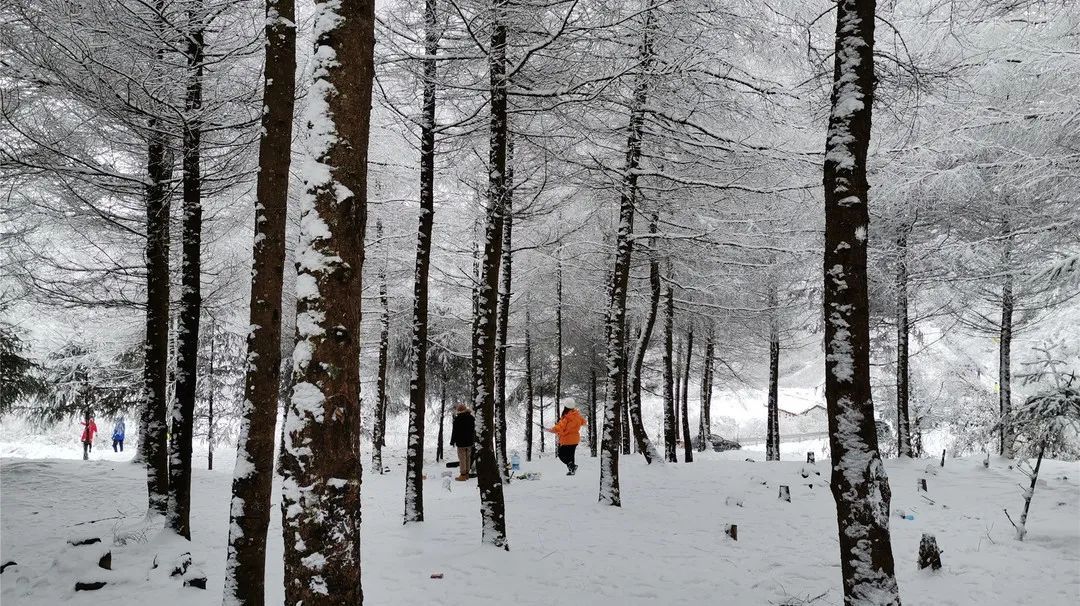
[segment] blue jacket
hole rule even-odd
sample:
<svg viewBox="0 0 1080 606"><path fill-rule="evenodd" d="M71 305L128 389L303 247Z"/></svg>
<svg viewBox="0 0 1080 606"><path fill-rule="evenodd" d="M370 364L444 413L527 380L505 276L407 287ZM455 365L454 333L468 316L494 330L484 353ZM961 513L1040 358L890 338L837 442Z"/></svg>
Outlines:
<svg viewBox="0 0 1080 606"><path fill-rule="evenodd" d="M125 436L125 424L123 419L120 419L116 424L114 428L113 435L113 439L119 441L123 441Z"/></svg>

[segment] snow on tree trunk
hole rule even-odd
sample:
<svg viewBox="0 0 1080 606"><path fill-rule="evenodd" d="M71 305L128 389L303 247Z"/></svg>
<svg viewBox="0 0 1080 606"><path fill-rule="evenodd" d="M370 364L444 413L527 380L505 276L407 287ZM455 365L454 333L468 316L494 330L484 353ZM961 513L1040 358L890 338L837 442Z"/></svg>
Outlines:
<svg viewBox="0 0 1080 606"><path fill-rule="evenodd" d="M666 289L664 300L664 339L663 372L664 422L664 435L665 459L669 462L677 462L676 447L676 432L673 357L673 334L674 314L673 293L670 284Z"/></svg>
<svg viewBox="0 0 1080 606"><path fill-rule="evenodd" d="M771 283L768 288L768 297L767 304L770 310L769 339L769 379L767 413L767 431L766 458L770 461L780 461L779 411L778 402L779 362L780 345L776 314L777 299L775 286Z"/></svg>
<svg viewBox="0 0 1080 606"><path fill-rule="evenodd" d="M166 142L159 119L154 116L148 120L147 174L149 182L146 193L147 226L146 255L147 290L143 381L144 379L142 416L140 421L139 452L147 470L148 506L150 512L165 515L168 501L168 455L167 393L169 346L169 312L170 298L169 243L170 192L168 183L172 175L172 167L166 153Z"/></svg>
<svg viewBox="0 0 1080 606"><path fill-rule="evenodd" d="M229 539L223 604L227 606L262 606L264 599L266 537L270 516L270 501L274 464L275 428L281 383L282 298L289 175L293 126L296 54L296 31L293 0L267 0L265 19L265 55L262 126L259 145L259 169L256 185L255 224L244 393L232 487Z"/></svg>
<svg viewBox="0 0 1080 606"><path fill-rule="evenodd" d="M434 209L436 102L437 51L440 36L436 20L436 0L425 0L425 49L421 133L420 176L420 213L418 223L414 279L409 420L408 439L406 459L406 478L404 522L423 521L423 462L428 338L428 289Z"/></svg>
<svg viewBox="0 0 1080 606"><path fill-rule="evenodd" d="M377 365L376 386L376 394L372 417L373 426L372 433L372 467L375 473L383 474L382 450L385 445L385 426L388 400L387 387L387 375L389 351L389 310L387 285L386 259L379 271L379 299L381 308L379 345ZM383 239L383 226L381 220L376 221L376 241L381 243Z"/></svg>
<svg viewBox="0 0 1080 606"><path fill-rule="evenodd" d="M896 368L897 428L898 456L910 457L913 455L909 411L909 336L910 332L909 317L907 250L908 227L900 226L896 241L897 249L896 296L897 363Z"/></svg>
<svg viewBox="0 0 1080 606"><path fill-rule="evenodd" d="M172 409L169 472L169 494L166 519L167 526L179 535L190 540L191 462L198 361L199 326L201 310L201 242L202 220L200 155L204 37L200 1L188 9L187 45L185 51L188 71L183 132L182 186L183 196L181 291L179 300L175 384L175 401Z"/></svg>
<svg viewBox="0 0 1080 606"><path fill-rule="evenodd" d="M598 457L597 431L597 379L595 365L590 370L590 387L589 410L588 426L587 431L590 450L590 457L594 458Z"/></svg>
<svg viewBox="0 0 1080 606"><path fill-rule="evenodd" d="M1009 424L1011 409L1011 349L1013 330L1014 296L1013 289L1013 278L1010 265L1012 242L1008 235L1010 231L1008 215L1003 218L1002 235L1006 237L1003 259L1004 275L1002 288L1000 329L999 334L999 412L1000 416L999 441L999 455L1009 458L1015 457L1014 448L1015 436Z"/></svg>
<svg viewBox="0 0 1080 606"><path fill-rule="evenodd" d="M513 176L513 137L508 133L507 138L507 160L501 258L500 283L498 299L498 342L496 354L496 391L495 396L497 463L504 482L510 482L509 466L507 454L506 399L506 367L510 304L512 289L512 229L513 221L512 198Z"/></svg>
<svg viewBox="0 0 1080 606"><path fill-rule="evenodd" d="M607 370L610 396L605 406L604 423L601 452L599 502L612 506L621 506L621 501L618 472L619 468L620 443L623 439L623 415L627 401L626 386L626 303L633 243L632 239L639 167L645 118L645 107L648 101L649 74L654 56L651 35L654 1L650 0L644 15L641 44L639 48L639 69L631 100L625 161L621 186L619 221L616 235L614 263L609 292Z"/></svg>
<svg viewBox="0 0 1080 606"><path fill-rule="evenodd" d="M837 6L834 79L823 172L825 203L824 298L826 368L825 384L832 466L831 487L837 511L840 558L846 604L900 604L889 531L890 486L879 453L870 384L869 347L869 312L866 263L868 223L866 156L870 139L874 78L873 48L875 19L875 0L841 0Z"/></svg>
<svg viewBox="0 0 1080 606"><path fill-rule="evenodd" d="M533 402L534 396L532 374L532 358L530 328L531 324L530 312L527 306L525 320L524 349L525 383L526 390L525 399L525 426L524 430L526 445L526 461L532 461L534 427L534 409Z"/></svg>
<svg viewBox="0 0 1080 606"><path fill-rule="evenodd" d="M683 384L681 396L681 418L682 438L684 446L684 462L693 462L693 452L691 434L688 411L688 402L689 382L692 359L693 345L693 329L691 325L687 332L685 365L683 369Z"/></svg>
<svg viewBox="0 0 1080 606"><path fill-rule="evenodd" d="M494 0L492 7L494 12L489 54L490 106L488 203L483 253L480 264L481 276L478 286L476 314L474 318L473 349L475 372L477 440L475 461L480 495L483 543L508 550L502 476L498 466L495 441L496 424L494 395L499 275L506 196L507 140L506 12L508 0Z"/></svg>
<svg viewBox="0 0 1080 606"><path fill-rule="evenodd" d="M361 284L367 211L367 157L373 75L374 1L317 0L313 20L313 82L308 94L306 151L301 171L306 185L300 204L300 236L297 251L297 342L294 354L294 383L286 422L282 486L285 598L289 604L362 604L360 535L361 491L359 380L361 312Z"/></svg>
<svg viewBox="0 0 1080 606"><path fill-rule="evenodd" d="M650 251L649 279L650 287L650 305L635 349L631 371L631 390L629 404L629 414L635 437L638 450L650 465L654 462L663 463L664 459L646 432L643 421L642 408L642 370L645 356L649 346L657 314L661 296L661 280L658 260L654 252ZM650 225L650 233L657 233L657 217L654 213ZM655 251L656 239L652 238L652 246Z"/></svg>
<svg viewBox="0 0 1080 606"><path fill-rule="evenodd" d="M713 340L713 330L710 326L706 339L702 361L702 378L700 394L699 439L698 451L705 451L710 443L711 429L711 402L712 380Z"/></svg>

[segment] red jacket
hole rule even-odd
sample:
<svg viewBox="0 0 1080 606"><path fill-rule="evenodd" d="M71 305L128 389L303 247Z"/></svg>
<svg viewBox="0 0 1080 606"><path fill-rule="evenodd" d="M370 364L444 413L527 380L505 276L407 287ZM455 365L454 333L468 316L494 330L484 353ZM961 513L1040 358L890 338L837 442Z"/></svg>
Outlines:
<svg viewBox="0 0 1080 606"><path fill-rule="evenodd" d="M92 442L94 435L98 430L95 423L92 418L89 422L80 422L84 427L81 438L82 443Z"/></svg>

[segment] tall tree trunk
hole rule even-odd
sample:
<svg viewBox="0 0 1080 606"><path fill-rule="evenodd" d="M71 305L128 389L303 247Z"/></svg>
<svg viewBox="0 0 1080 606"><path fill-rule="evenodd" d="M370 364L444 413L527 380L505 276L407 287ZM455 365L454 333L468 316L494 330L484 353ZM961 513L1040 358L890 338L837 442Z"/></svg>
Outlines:
<svg viewBox="0 0 1080 606"><path fill-rule="evenodd" d="M169 335L170 274L169 269L169 224L170 206L168 182L171 178L172 168L166 154L166 141L157 118L148 120L148 157L146 268L147 276L146 328L144 346L143 397L144 403L140 425L140 455L147 469L148 510L161 515L166 515L168 501L169 465L167 412L168 400L167 396Z"/></svg>
<svg viewBox="0 0 1080 606"><path fill-rule="evenodd" d="M525 384L526 388L525 401L525 426L524 430L526 445L526 461L532 462L533 439L534 431L533 426L534 420L532 368L531 335L530 337L531 320L529 308L526 307L524 346Z"/></svg>
<svg viewBox="0 0 1080 606"><path fill-rule="evenodd" d="M685 365L683 371L683 385L681 397L681 418L682 437L684 445L684 462L693 462L693 451L688 412L688 403L689 381L691 367L693 347L693 329L691 325L687 332Z"/></svg>
<svg viewBox="0 0 1080 606"><path fill-rule="evenodd" d="M274 464L275 428L281 384L281 344L282 300L288 189L294 111L296 35L294 0L266 0L265 55L262 125L259 146L259 170L257 175L249 322L243 404L232 488L229 543L223 604L227 606L264 606L265 552Z"/></svg>
<svg viewBox="0 0 1080 606"><path fill-rule="evenodd" d="M181 287L178 316L178 330L176 354L175 401L172 413L171 430L167 527L190 541L191 462L198 363L198 344L201 307L201 237L202 221L200 156L203 64L204 43L201 2L197 2L188 10L187 57L188 79L185 102L185 118L183 130L183 201Z"/></svg>
<svg viewBox="0 0 1080 606"><path fill-rule="evenodd" d="M677 443L680 430L680 409L681 395L682 373L682 344L681 341L676 344L676 349L674 353L673 394L674 425L675 439Z"/></svg>
<svg viewBox="0 0 1080 606"><path fill-rule="evenodd" d="M445 440L444 435L445 417L447 400L446 395L446 381L443 379L441 386L439 421L437 440L436 461L441 462L444 458L444 444Z"/></svg>
<svg viewBox="0 0 1080 606"><path fill-rule="evenodd" d="M367 213L367 161L373 74L374 0L339 2L317 0L314 27L314 80L308 96L308 155L305 165L306 191L301 201L300 240L297 250L297 343L294 355L295 381L289 406L283 461L282 496L286 603L307 605L362 604L360 531L361 503L360 407L359 362L361 335L361 286Z"/></svg>
<svg viewBox="0 0 1080 606"><path fill-rule="evenodd" d="M824 300L826 369L825 383L832 467L831 486L837 510L841 566L846 604L900 604L889 531L890 488L879 452L870 383L869 348L869 311L867 283L868 186L866 176L866 156L871 134L871 112L875 79L873 50L875 18L875 0L840 0L837 6L834 79L823 175L825 201Z"/></svg>
<svg viewBox="0 0 1080 606"><path fill-rule="evenodd" d="M780 461L780 454L779 412L778 399L779 363L780 346L777 319L777 295L775 286L771 282L768 286L767 303L769 310L769 370L767 434L766 455L768 461Z"/></svg>
<svg viewBox="0 0 1080 606"><path fill-rule="evenodd" d="M635 349L630 377L631 383L629 405L629 416L635 434L637 448L649 464L656 462L663 463L663 459L654 444L648 436L643 422L642 405L642 370L645 356L649 347L661 297L661 283L659 263L655 253L657 242L655 236L652 240L653 251L650 251L649 279L650 287L650 306ZM653 214L649 233L657 233L657 215Z"/></svg>
<svg viewBox="0 0 1080 606"><path fill-rule="evenodd" d="M896 370L897 425L898 457L913 457L909 408L909 314L907 248L908 227L900 226L896 242L897 247L896 300L897 359Z"/></svg>
<svg viewBox="0 0 1080 606"><path fill-rule="evenodd" d="M437 56L440 36L438 28L436 0L425 0L424 26L425 30L425 45L420 167L420 213L418 223L414 279L409 422L409 434L406 457L406 475L404 523L417 522L424 520L423 501L423 454L424 450L428 332L428 285L434 212L435 151Z"/></svg>
<svg viewBox="0 0 1080 606"><path fill-rule="evenodd" d="M558 419L561 412L561 401L563 369L563 319L562 315L563 307L563 279L561 257L561 247L558 252L556 271L556 356L555 403L554 418Z"/></svg>
<svg viewBox="0 0 1080 606"><path fill-rule="evenodd" d="M1010 459L1015 456L1014 449L1015 435L1010 425L1011 401L1011 348L1013 332L1014 292L1014 280L1010 261L1012 250L1012 239L1010 235L1010 223L1007 214L1003 220L1002 234L1006 237L1003 259L1005 271L1002 288L1000 329L999 334L999 412L1000 416L999 431L999 455Z"/></svg>
<svg viewBox="0 0 1080 606"><path fill-rule="evenodd" d="M387 389L387 376L389 352L389 313L387 276L386 267L387 263L385 259L379 273L380 328L376 383L376 394L372 417L373 426L372 433L372 467L375 473L382 475L384 468L382 457L382 450L385 445L385 426L388 400ZM376 221L376 241L381 243L383 239L383 225L380 219Z"/></svg>
<svg viewBox="0 0 1080 606"><path fill-rule="evenodd" d="M506 13L509 0L493 0L494 12L489 54L490 90L489 172L487 218L479 288L477 313L474 319L474 347L477 421L479 439L476 450L476 466L481 504L482 542L508 550L502 477L498 465L494 440L496 429L494 393L494 377L497 342L497 314L499 275L506 198L507 138Z"/></svg>
<svg viewBox="0 0 1080 606"><path fill-rule="evenodd" d="M629 418L630 382L630 374L627 368L630 357L628 349L623 354L622 366L623 390L620 404L621 426L622 427L621 438L622 454L627 455L632 454L632 449L631 445L633 434L633 428Z"/></svg>
<svg viewBox="0 0 1080 606"><path fill-rule="evenodd" d="M712 381L713 341L713 332L711 327L707 332L702 361L702 378L700 396L699 439L699 451L704 451L709 448L711 440L711 403Z"/></svg>
<svg viewBox="0 0 1080 606"><path fill-rule="evenodd" d="M512 290L512 231L513 219L512 200L513 172L512 163L513 139L508 132L507 139L507 168L502 240L500 280L500 291L498 297L498 341L496 355L496 390L495 397L497 460L498 467L504 483L509 483L510 478L507 454L506 399L506 369L509 313Z"/></svg>
<svg viewBox="0 0 1080 606"><path fill-rule="evenodd" d="M540 385L539 400L538 406L539 410L539 424L541 428L546 427L545 423L544 412L545 407L544 402L544 384L543 364L541 364L538 370L538 376ZM545 445L546 441L545 436L547 432L542 430L539 433L540 438L539 443L539 451L542 455L545 451Z"/></svg>
<svg viewBox="0 0 1080 606"><path fill-rule="evenodd" d="M677 463L676 444L675 391L675 378L673 364L673 339L674 313L673 292L670 284L665 293L663 375L664 417L664 434L665 456L667 462Z"/></svg>
<svg viewBox="0 0 1080 606"><path fill-rule="evenodd" d="M215 342L215 326L212 321L210 325L210 353L207 377L207 381L209 385L208 394L207 435L208 453L208 470L213 471L214 437L214 400L215 392L217 388L215 382L215 357L216 351Z"/></svg>
<svg viewBox="0 0 1080 606"><path fill-rule="evenodd" d="M590 370L590 387L588 427L587 431L590 449L590 457L594 458L598 457L597 431L597 382L595 365Z"/></svg>

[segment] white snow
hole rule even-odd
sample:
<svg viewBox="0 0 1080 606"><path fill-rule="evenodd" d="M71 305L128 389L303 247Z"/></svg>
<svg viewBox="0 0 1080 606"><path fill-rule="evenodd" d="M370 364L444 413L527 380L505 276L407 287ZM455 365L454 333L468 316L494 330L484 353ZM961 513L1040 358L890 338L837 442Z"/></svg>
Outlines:
<svg viewBox="0 0 1080 606"><path fill-rule="evenodd" d="M427 480L424 523L401 526L404 462L386 455L392 473L364 477L363 571L366 602L373 604L703 604L778 604L821 597L815 604L842 603L834 505L827 485L829 461L765 463L763 452L695 453L695 463L647 468L639 455L621 457L621 509L596 504L598 461L579 448L580 474L569 478L552 458L523 464L525 471L540 471L540 481L516 481L505 488L510 553L482 546L476 482L455 483L449 493L434 473ZM1071 605L1080 593L1080 464L1046 461L1023 543L1016 541L1001 509L1021 507L1020 474L995 457L987 471L979 459L947 459L945 469L928 460L886 461L893 494L891 528L901 595L907 605L1016 604ZM94 568L67 558L54 565L72 536L100 536L109 545L119 524L140 524L145 510L145 479L143 467L114 459L110 449L107 459L74 460L6 458L0 461L0 553L19 564L0 575L0 600L5 606L73 604L143 605L218 605L222 598L232 469L207 470L196 461L193 488L193 561L208 574L208 590L185 588L165 575L150 575L145 545L113 547L114 571L93 571L110 585L96 592L72 592L74 579ZM268 604L283 601L279 497L275 490L268 550ZM934 533L943 550L944 569L936 573L917 571L914 561L922 532ZM776 499L779 484L791 486L791 503ZM723 535L726 524L738 524L737 543ZM916 491L917 478L928 478L928 499ZM816 468L823 475L801 478L803 467ZM900 509L915 519L900 518Z"/></svg>

